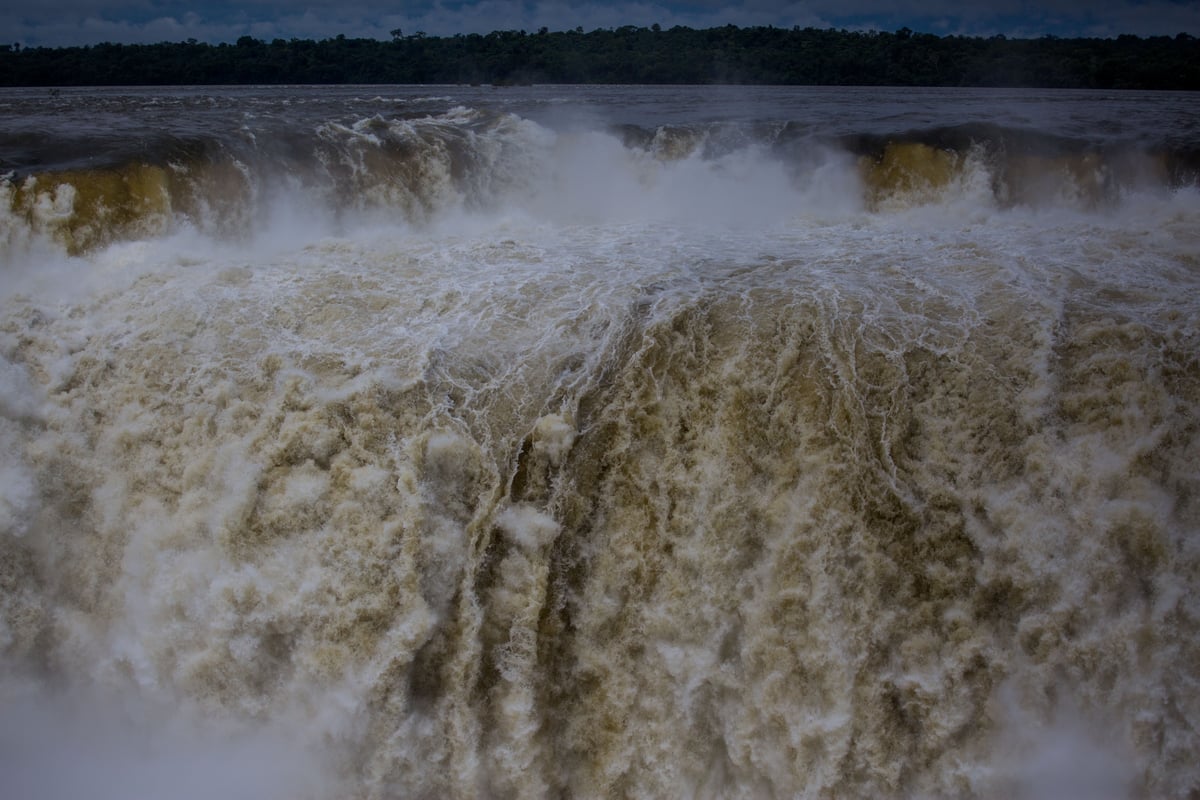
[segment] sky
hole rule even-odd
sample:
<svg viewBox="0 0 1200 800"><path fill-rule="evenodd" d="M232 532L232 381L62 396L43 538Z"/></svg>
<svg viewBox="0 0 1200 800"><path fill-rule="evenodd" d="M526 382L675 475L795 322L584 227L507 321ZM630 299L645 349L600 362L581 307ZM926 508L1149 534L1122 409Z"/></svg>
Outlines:
<svg viewBox="0 0 1200 800"><path fill-rule="evenodd" d="M616 0L612 2L584 2L580 0L406 0L390 3L374 0L38 0L9 0L0 11L0 42L30 46L64 46L108 42L131 43L195 40L210 42L232 42L245 35L269 41L276 38L322 39L337 36L389 39L392 30L436 36L506 30L552 30L613 28L625 25L706 28L729 24L741 26L767 25L893 31L902 27L939 35L1034 37L1045 35L1110 37L1125 33L1143 36L1188 33L1200 38L1200 0L838 0Z"/></svg>

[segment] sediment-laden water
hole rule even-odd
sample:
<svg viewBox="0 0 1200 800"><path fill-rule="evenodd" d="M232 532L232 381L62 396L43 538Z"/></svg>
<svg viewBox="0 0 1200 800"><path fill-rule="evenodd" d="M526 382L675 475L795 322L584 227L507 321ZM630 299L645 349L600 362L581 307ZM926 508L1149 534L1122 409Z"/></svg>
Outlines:
<svg viewBox="0 0 1200 800"><path fill-rule="evenodd" d="M761 797L1196 798L1200 786L1200 97L1173 94L877 89L336 87L251 89L9 90L0 94L0 792L17 798L126 798Z"/></svg>

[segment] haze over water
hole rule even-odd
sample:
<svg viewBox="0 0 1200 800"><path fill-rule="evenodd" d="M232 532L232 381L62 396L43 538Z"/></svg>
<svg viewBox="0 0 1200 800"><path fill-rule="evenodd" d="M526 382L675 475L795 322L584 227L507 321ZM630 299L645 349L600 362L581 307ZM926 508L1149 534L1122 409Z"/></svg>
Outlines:
<svg viewBox="0 0 1200 800"><path fill-rule="evenodd" d="M711 87L454 87L5 90L0 98L0 795L33 798L763 797L1192 798L1200 791L1200 472L1200 97L1163 93Z"/></svg>

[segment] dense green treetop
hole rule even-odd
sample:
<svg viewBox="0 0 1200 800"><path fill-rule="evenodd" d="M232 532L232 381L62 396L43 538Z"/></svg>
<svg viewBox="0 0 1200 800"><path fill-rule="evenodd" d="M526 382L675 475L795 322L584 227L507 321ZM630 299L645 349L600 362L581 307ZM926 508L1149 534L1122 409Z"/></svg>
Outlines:
<svg viewBox="0 0 1200 800"><path fill-rule="evenodd" d="M114 85L460 83L758 84L1200 89L1200 39L1182 33L1174 37L1088 39L937 36L902 29L895 32L851 32L843 30L729 26L703 30L680 27L665 30L656 25L648 29L631 26L590 31L510 31L442 37L392 30L392 41L345 38L264 42L247 36L232 44L211 45L194 41L140 45L104 44L58 48L0 46L0 86Z"/></svg>

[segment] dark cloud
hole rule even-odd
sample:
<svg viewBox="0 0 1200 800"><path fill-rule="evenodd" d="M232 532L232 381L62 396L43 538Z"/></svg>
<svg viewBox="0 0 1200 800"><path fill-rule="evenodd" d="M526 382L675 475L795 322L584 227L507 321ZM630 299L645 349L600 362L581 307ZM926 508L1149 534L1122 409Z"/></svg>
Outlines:
<svg viewBox="0 0 1200 800"><path fill-rule="evenodd" d="M105 41L130 42L179 41L190 37L209 42L232 41L245 34L261 38L326 38L340 34L387 39L392 29L440 35L510 29L535 30L543 26L555 30L660 24L665 27L683 25L698 28L729 24L896 30L901 27L941 34L1032 36L1114 36L1121 33L1155 35L1185 32L1200 36L1200 4L1192 0L1108 0L1082 5L1076 0L990 0L986 3L956 0L691 0L620 0L602 3L568 0L419 0L389 7L360 0L312 0L302 5L286 0L252 0L185 3L180 0L18 0L0 11L0 28L7 39L29 45L69 45Z"/></svg>

